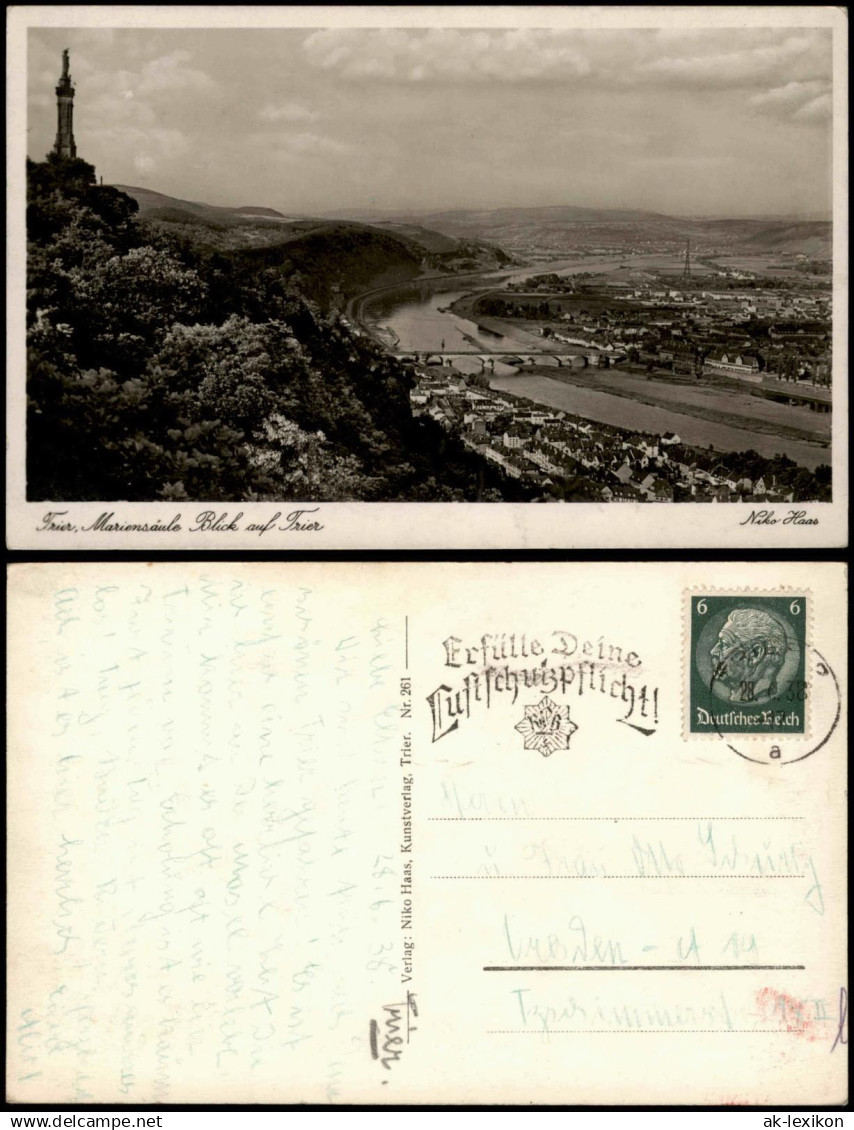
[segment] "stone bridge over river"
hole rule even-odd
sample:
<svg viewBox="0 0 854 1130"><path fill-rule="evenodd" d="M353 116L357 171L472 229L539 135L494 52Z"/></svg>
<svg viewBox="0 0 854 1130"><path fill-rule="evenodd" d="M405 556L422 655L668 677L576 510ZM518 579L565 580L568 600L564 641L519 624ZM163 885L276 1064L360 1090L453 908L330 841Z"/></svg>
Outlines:
<svg viewBox="0 0 854 1130"><path fill-rule="evenodd" d="M472 349L468 350L414 351L395 351L392 355L399 359L434 365L452 365L456 358L471 358L480 362L481 370L486 370L488 363L502 362L508 366L544 364L570 368L584 367L597 368L599 364L599 354L569 353L491 350L487 352ZM832 391L828 388L810 385L805 382L787 382L766 375L759 383L750 383L749 388L753 395L783 403L800 404L817 413L830 413L832 409ZM734 377L731 387L734 391L740 391ZM697 388L704 387L698 381Z"/></svg>
<svg viewBox="0 0 854 1130"><path fill-rule="evenodd" d="M392 355L399 359L437 365L452 364L454 359L462 357L478 360L484 368L489 361L502 361L507 364L536 364L541 363L572 366L573 362L578 365L579 354L557 353L537 353L491 350L487 353L473 349L451 351L393 351Z"/></svg>

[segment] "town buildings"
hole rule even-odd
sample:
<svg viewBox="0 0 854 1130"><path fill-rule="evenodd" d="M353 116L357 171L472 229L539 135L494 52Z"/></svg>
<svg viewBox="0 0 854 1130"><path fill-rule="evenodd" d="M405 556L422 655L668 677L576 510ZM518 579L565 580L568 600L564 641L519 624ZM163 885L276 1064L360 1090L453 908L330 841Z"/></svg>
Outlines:
<svg viewBox="0 0 854 1130"><path fill-rule="evenodd" d="M410 395L414 416L426 415L508 478L540 490L545 497L571 498L608 503L635 502L783 502L796 500L791 484L774 474L747 476L736 469L742 459L737 455L727 457L688 447L672 431L656 437L590 421L563 411L554 411L517 396L468 383L465 377L448 366L419 366L416 370L416 383Z"/></svg>

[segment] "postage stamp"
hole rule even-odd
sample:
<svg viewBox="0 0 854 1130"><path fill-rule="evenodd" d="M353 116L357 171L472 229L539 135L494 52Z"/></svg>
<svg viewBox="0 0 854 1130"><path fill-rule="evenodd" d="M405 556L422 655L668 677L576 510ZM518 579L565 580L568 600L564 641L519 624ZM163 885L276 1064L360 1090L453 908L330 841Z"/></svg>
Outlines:
<svg viewBox="0 0 854 1130"><path fill-rule="evenodd" d="M689 698L688 702L690 734L803 735L806 731L807 693L806 668L808 596L805 592L768 595L750 593L732 594L695 592L691 594L688 611L690 622L688 664Z"/></svg>

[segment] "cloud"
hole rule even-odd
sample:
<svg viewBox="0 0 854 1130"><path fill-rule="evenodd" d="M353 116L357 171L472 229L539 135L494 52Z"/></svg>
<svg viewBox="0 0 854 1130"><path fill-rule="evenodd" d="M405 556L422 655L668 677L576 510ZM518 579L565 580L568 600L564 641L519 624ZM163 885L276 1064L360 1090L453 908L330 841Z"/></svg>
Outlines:
<svg viewBox="0 0 854 1130"><path fill-rule="evenodd" d="M292 132L285 128L274 132L268 128L243 135L243 139L253 147L264 146L268 161L274 161L278 159L292 160L298 156L305 159L331 156L350 156L356 152L353 145L327 135L308 130L299 130Z"/></svg>
<svg viewBox="0 0 854 1130"><path fill-rule="evenodd" d="M142 65L137 77L125 71L121 74L130 74L129 88L142 96L149 96L153 94L212 90L215 86L214 80L203 71L187 65L192 56L185 50L177 50L166 55L152 59Z"/></svg>
<svg viewBox="0 0 854 1130"><path fill-rule="evenodd" d="M395 29L325 29L312 33L303 43L303 50L311 64L323 70L335 72L347 79L371 79L416 83L437 81L472 82L491 80L514 82L553 78L578 78L590 73L591 64L570 38L557 33L530 29L462 31L454 29L430 29L414 31Z"/></svg>
<svg viewBox="0 0 854 1130"><path fill-rule="evenodd" d="M87 101L120 97L166 103L177 94L210 93L218 87L211 77L203 71L190 65L191 55L187 50L176 50L169 53L148 59L135 69L120 68L114 69L98 65L82 52L72 52L71 65L72 78L78 77L84 82ZM48 83L55 84L58 73Z"/></svg>
<svg viewBox="0 0 854 1130"><path fill-rule="evenodd" d="M629 78L685 87L759 87L786 77L797 79L809 79L830 75L830 37L806 29L770 42L743 41L739 33L729 32L728 44L719 46L718 33L706 42L696 40L683 44L671 40L665 53L640 61ZM674 47L686 46L687 50L674 53Z"/></svg>
<svg viewBox="0 0 854 1130"><path fill-rule="evenodd" d="M297 103L290 102L279 105L267 104L259 111L258 116L262 121L273 123L310 121L318 117L318 112Z"/></svg>
<svg viewBox="0 0 854 1130"><path fill-rule="evenodd" d="M114 161L119 157L130 160L137 171L147 173L152 172L179 159L184 161L191 152L190 140L181 130L173 128L142 127L125 125L120 127L93 128L87 132L92 145L111 155Z"/></svg>
<svg viewBox="0 0 854 1130"><path fill-rule="evenodd" d="M832 100L829 84L821 80L803 82L791 81L783 85L752 95L747 104L758 113L781 120L790 120L809 123L828 120L831 116L832 108Z"/></svg>
<svg viewBox="0 0 854 1130"><path fill-rule="evenodd" d="M540 82L578 84L613 90L639 87L667 89L763 89L789 81L829 80L831 72L831 37L828 29L737 29L665 30L506 29L476 30L442 29L342 29L322 29L307 36L301 47L310 65L346 80L425 84L429 83Z"/></svg>
<svg viewBox="0 0 854 1130"><path fill-rule="evenodd" d="M810 101L793 114L793 120L805 122L822 122L829 121L832 117L832 99L830 93L825 93Z"/></svg>
<svg viewBox="0 0 854 1130"><path fill-rule="evenodd" d="M305 131L294 134L284 135L277 141L292 151L304 154L318 153L340 155L352 152L353 146L329 137L311 132Z"/></svg>
<svg viewBox="0 0 854 1130"><path fill-rule="evenodd" d="M139 125L153 124L160 116L173 112L176 95L183 95L185 100L196 94L209 95L217 90L217 85L209 75L193 65L190 51L176 50L144 60L134 69L109 67L97 62L83 51L74 49L71 56L71 73L78 89L78 102L92 118ZM55 52L40 52L50 61L38 71L38 83L30 93L34 104L40 104L44 96L52 100L53 90L60 73L59 60L53 58Z"/></svg>

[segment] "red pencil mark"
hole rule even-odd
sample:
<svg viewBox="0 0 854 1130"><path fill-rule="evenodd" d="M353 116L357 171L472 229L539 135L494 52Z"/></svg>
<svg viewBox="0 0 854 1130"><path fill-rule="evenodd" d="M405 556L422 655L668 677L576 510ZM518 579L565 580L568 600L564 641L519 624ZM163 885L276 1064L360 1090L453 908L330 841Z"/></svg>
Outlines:
<svg viewBox="0 0 854 1130"><path fill-rule="evenodd" d="M811 1042L815 1041L823 1035L814 1001L800 1000L785 993L769 988L764 988L756 993L756 1003L761 1020L766 1023L776 1021L784 1025L786 1030Z"/></svg>

